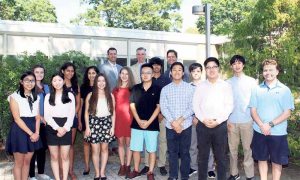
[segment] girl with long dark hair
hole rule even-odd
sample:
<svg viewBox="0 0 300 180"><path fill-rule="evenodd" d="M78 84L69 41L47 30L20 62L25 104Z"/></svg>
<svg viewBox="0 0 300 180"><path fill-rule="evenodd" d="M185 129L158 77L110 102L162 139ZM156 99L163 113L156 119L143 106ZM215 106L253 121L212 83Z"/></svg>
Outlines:
<svg viewBox="0 0 300 180"><path fill-rule="evenodd" d="M60 69L60 72L63 74L65 82L65 86L66 86L68 91L72 93L75 97L76 112L75 117L73 122L72 131L72 143L70 149L70 156L69 154L70 159L69 174L72 180L78 179L77 178L74 172L74 146L76 135L77 130L78 126L78 122L81 121L81 117L79 116L80 106L80 89L78 83L78 79L76 73L76 68L74 64L70 62L65 62Z"/></svg>
<svg viewBox="0 0 300 180"><path fill-rule="evenodd" d="M51 92L45 96L44 113L44 117L47 123L47 128L46 126L47 134L47 141L51 156L51 165L52 169L55 179L61 179L60 177L59 160L61 160L62 172L62 179L67 180L68 176L69 166L69 154L70 146L72 143L72 138L71 129L73 122L75 114L75 98L73 94L67 90L64 84L64 78L61 73L57 73L52 76L51 81Z"/></svg>
<svg viewBox="0 0 300 180"><path fill-rule="evenodd" d="M79 123L78 129L84 132L86 130L84 114L85 110L85 102L87 95L91 92L92 92L93 87L95 78L96 76L99 72L98 68L95 66L91 66L86 69L86 70L83 77L83 83L80 88L81 96L81 105L80 112L81 120ZM85 168L83 172L83 175L88 175L90 171L89 163L90 149L90 143L83 141L84 156L84 160Z"/></svg>
<svg viewBox="0 0 300 180"><path fill-rule="evenodd" d="M30 163L34 151L40 149L42 146L39 136L40 123L39 106L39 98L36 93L35 88L35 84L36 80L35 75L31 71L27 71L21 76L19 84L19 89L8 97L9 104L12 115L14 120L7 138L6 151L14 156L14 163L13 174L15 180L27 180L28 178Z"/></svg>
<svg viewBox="0 0 300 180"><path fill-rule="evenodd" d="M108 159L108 144L113 140L114 134L115 123L115 119L114 98L110 91L109 85L107 79L104 74L100 73L95 77L94 85L92 92L88 94L85 104L85 118L86 124L85 137L87 142L91 143L92 149L92 158L95 170L95 176L94 180L106 180L105 170ZM101 167L99 173L99 166L100 158L99 160L100 150L101 152Z"/></svg>

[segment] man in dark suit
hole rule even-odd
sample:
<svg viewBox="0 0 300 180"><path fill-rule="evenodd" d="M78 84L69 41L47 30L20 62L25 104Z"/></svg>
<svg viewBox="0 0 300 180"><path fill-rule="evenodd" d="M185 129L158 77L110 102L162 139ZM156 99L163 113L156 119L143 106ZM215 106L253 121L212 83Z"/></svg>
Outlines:
<svg viewBox="0 0 300 180"><path fill-rule="evenodd" d="M116 62L117 58L117 52L116 48L112 47L107 50L107 56L108 60L103 64L99 65L99 69L101 73L105 74L108 80L109 86L111 91L117 86L117 82L119 73L122 67L122 66L117 64Z"/></svg>

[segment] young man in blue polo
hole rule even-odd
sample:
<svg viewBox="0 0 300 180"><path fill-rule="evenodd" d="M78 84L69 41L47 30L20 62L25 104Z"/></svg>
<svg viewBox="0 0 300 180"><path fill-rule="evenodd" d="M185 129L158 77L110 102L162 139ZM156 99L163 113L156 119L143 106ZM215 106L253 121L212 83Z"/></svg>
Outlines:
<svg viewBox="0 0 300 180"><path fill-rule="evenodd" d="M275 59L269 59L262 62L264 82L260 84L257 88L252 91L250 103L251 113L252 117L255 122L253 126L254 130L253 140L251 145L253 158L258 161L258 166L261 180L267 180L268 168L268 161L270 160L272 164L272 180L280 180L282 165L288 164L288 158L289 152L287 138L287 121L294 107L294 103L292 94L289 88L283 84L276 78L279 73L279 68Z"/></svg>
<svg viewBox="0 0 300 180"><path fill-rule="evenodd" d="M152 83L152 79L154 75L153 68L151 64L146 63L141 66L141 75L142 83L138 84L133 87L131 91L130 102L130 108L134 118L132 122L131 129L131 136L130 149L133 151L134 169L129 175L130 180L131 179L141 175L139 171L140 157L140 152L142 152L144 147L144 140L145 142L146 151L149 153L149 170L147 173L147 180L154 180L154 176L153 171L156 159L157 142L159 131L159 126L158 115L160 111L159 101L161 88L157 86Z"/></svg>

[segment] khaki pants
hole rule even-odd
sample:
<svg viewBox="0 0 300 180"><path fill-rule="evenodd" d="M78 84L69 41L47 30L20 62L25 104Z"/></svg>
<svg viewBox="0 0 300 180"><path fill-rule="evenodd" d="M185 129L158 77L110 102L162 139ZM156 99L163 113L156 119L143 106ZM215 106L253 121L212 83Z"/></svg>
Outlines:
<svg viewBox="0 0 300 180"><path fill-rule="evenodd" d="M159 126L160 130L158 138L159 138L158 145L159 153L157 165L158 167L162 167L166 165L166 159L167 145L166 134L165 119L159 123ZM149 167L149 162L148 164L149 156L149 155L147 151L145 151L145 157L144 161L145 165Z"/></svg>
<svg viewBox="0 0 300 180"><path fill-rule="evenodd" d="M240 141L241 139L243 149L244 157L243 165L245 170L246 177L250 178L255 176L254 175L254 162L252 156L252 151L250 147L252 140L253 136L253 132L252 121L251 121L247 123L230 123L230 127L228 131L228 139L230 154L230 171L231 175L236 175L239 173L238 170L238 149Z"/></svg>

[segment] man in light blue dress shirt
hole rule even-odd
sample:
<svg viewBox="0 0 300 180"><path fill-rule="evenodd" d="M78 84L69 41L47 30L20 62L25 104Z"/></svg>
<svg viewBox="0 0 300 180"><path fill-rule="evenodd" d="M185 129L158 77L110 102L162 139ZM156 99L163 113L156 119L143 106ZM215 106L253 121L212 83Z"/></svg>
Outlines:
<svg viewBox="0 0 300 180"><path fill-rule="evenodd" d="M255 79L244 74L243 70L245 65L245 58L239 55L235 55L230 59L230 64L234 74L235 75L226 81L231 85L233 93L234 103L234 108L232 113L229 117L228 122L228 141L230 153L230 176L227 180L235 180L240 178L238 168L238 148L241 140L243 149L244 159L243 163L247 180L250 180L254 178L254 162L252 156L252 151L250 146L252 141L253 133L253 127L252 129L253 121L250 112L249 104L251 95L251 91L257 86Z"/></svg>
<svg viewBox="0 0 300 180"><path fill-rule="evenodd" d="M161 111L166 121L166 132L167 144L169 155L169 164L170 168L169 173L169 179L178 179L179 159L179 152L181 161L180 167L181 179L189 179L190 162L190 158L189 151L191 143L191 127L193 118L192 101L194 89L189 83L183 81L184 67L182 63L178 62L175 62L171 65L170 70L172 78L172 82L164 87L161 92L160 101Z"/></svg>

